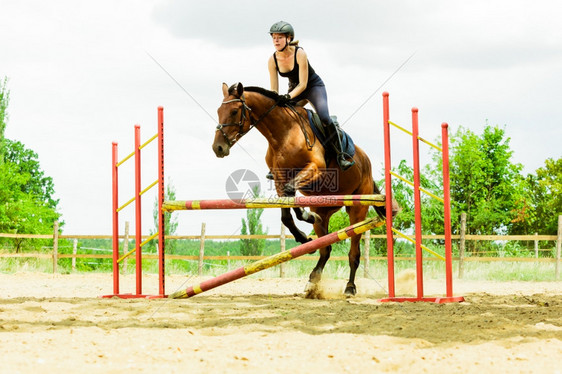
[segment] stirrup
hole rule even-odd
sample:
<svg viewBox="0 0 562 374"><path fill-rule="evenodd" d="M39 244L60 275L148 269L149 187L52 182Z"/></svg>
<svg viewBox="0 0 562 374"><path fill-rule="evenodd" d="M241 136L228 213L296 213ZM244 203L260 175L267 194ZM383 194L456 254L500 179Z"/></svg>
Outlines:
<svg viewBox="0 0 562 374"><path fill-rule="evenodd" d="M345 153L346 152L342 152L338 154L337 158L337 162L342 171L345 171L351 167L355 164L355 162L352 157ZM350 161L346 158L351 158L351 161Z"/></svg>
<svg viewBox="0 0 562 374"><path fill-rule="evenodd" d="M269 171L266 175L266 179L273 180L274 180L274 177L271 171Z"/></svg>

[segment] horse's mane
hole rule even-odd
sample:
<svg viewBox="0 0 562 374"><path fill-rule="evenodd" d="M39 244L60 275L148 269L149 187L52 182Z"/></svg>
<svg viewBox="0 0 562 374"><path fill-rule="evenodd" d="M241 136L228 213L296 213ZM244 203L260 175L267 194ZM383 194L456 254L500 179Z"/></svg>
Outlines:
<svg viewBox="0 0 562 374"><path fill-rule="evenodd" d="M244 91L253 92L255 92L274 100L277 100L279 96L276 92L268 90L264 88L255 86L247 86L249 87L244 87ZM229 88L229 92L231 95L236 87L236 85L234 85Z"/></svg>
<svg viewBox="0 0 562 374"><path fill-rule="evenodd" d="M254 86L250 86L248 87L244 87L244 91L255 92L261 94L271 99L275 100L279 97L278 93L275 92L261 87Z"/></svg>

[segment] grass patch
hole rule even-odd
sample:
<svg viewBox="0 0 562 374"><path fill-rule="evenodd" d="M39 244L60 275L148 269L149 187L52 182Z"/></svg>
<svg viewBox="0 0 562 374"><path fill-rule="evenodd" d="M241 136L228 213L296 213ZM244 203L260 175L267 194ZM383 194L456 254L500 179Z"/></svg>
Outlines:
<svg viewBox="0 0 562 374"><path fill-rule="evenodd" d="M493 262L466 262L464 266L464 274L463 279L472 280L514 281L555 281L555 262L531 262L495 261ZM455 274L459 274L457 269Z"/></svg>

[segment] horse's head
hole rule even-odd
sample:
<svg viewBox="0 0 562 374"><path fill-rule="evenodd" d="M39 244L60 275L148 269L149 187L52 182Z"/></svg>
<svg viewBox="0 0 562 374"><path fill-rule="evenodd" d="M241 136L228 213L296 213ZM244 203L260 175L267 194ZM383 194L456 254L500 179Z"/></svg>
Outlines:
<svg viewBox="0 0 562 374"><path fill-rule="evenodd" d="M250 118L251 110L246 103L244 95L244 88L242 84L238 83L230 87L223 83L222 87L224 98L222 103L217 111L219 122L212 147L217 157L221 158L229 155L230 149L252 126Z"/></svg>

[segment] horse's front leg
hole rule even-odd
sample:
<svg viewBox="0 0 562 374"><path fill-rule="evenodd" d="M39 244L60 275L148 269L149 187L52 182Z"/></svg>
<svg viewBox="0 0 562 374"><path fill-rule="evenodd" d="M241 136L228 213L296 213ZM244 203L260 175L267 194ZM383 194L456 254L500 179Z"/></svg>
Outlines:
<svg viewBox="0 0 562 374"><path fill-rule="evenodd" d="M282 223L286 226L294 237L297 242L303 244L311 240L311 239L307 237L305 233L300 230L296 225L293 219L290 208L281 208L281 219ZM295 197L295 190L290 188L290 183L291 182L287 183L279 178L278 180L276 177L276 187L279 195L282 196Z"/></svg>
<svg viewBox="0 0 562 374"><path fill-rule="evenodd" d="M307 166L300 171L297 175L284 186L284 192L289 196L295 196L297 190L302 189L306 189L314 191L314 187L320 179L322 174L316 162L310 162ZM293 208L297 219L312 224L316 222L320 222L321 218L315 213L300 207L298 208Z"/></svg>
<svg viewBox="0 0 562 374"><path fill-rule="evenodd" d="M313 239L308 238L306 234L299 229L296 225L291 214L290 208L281 208L281 218L282 222L289 230L294 237L296 241L303 244Z"/></svg>
<svg viewBox="0 0 562 374"><path fill-rule="evenodd" d="M321 221L321 218L315 213L311 211L307 211L307 210L301 207L297 207L299 208L293 208L293 209L298 220L313 224Z"/></svg>

